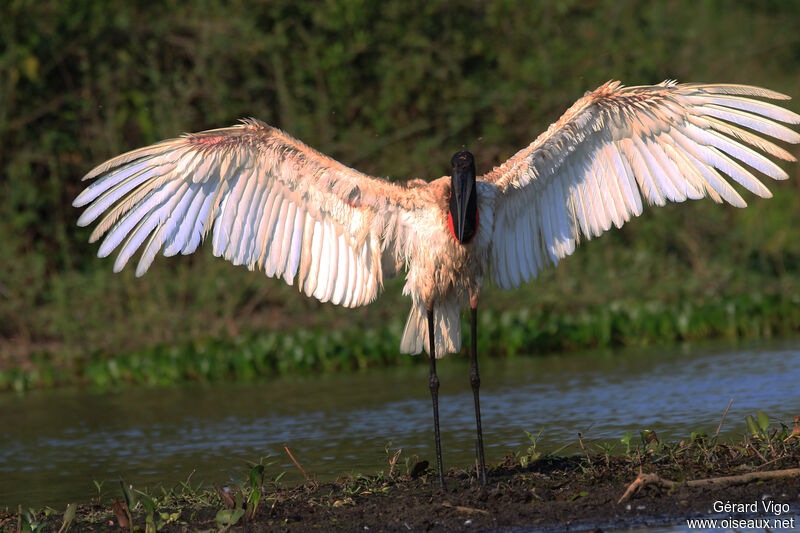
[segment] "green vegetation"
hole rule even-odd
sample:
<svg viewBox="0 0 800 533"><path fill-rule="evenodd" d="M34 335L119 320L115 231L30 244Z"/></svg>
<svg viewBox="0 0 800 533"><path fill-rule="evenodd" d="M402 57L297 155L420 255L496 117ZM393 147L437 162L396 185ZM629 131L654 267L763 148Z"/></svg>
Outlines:
<svg viewBox="0 0 800 533"><path fill-rule="evenodd" d="M0 9L0 391L83 381L103 385L121 382L167 383L180 380L249 379L286 372L323 371L415 361L396 354L407 305L394 279L378 302L358 311L335 308L298 295L295 289L211 257L207 248L189 258L158 259L145 278L135 279L131 270L113 275L109 259L96 259L97 246L86 242L90 230L75 227L78 212L69 205L83 186L79 177L109 156L182 133L226 125L252 115L284 129L326 153L365 172L397 178L441 176L452 152L465 145L474 153L483 172L526 145L585 91L615 77L633 85L668 79L756 83L800 98L798 11L791 2L585 2L562 1L521 6L518 2L286 2L224 2L131 4L12 0ZM651 210L635 221L579 248L575 255L515 293L487 289L481 313L482 353L509 354L714 337L755 338L790 334L800 327L799 167L793 165L789 182L768 184L776 197L768 201L747 197L751 207L741 211L706 201Z"/></svg>
<svg viewBox="0 0 800 533"><path fill-rule="evenodd" d="M377 326L360 332L358 328L331 329L319 328L313 330L302 328L287 332L272 331L243 334L234 338L203 339L179 345L162 344L118 354L96 351L83 357L70 359L46 352L31 353L28 366L0 370L0 389L23 390L69 384L87 384L106 388L126 383L166 385L182 382L235 380L245 382L283 375L313 372L333 372L381 366L411 365L423 361L418 357L398 356L397 346L402 324L399 318L385 326ZM671 341L689 341L712 337L761 339L792 334L800 328L800 296L754 294L733 296L699 304L688 302L673 307L655 302L620 302L569 312L546 306L482 314L478 347L483 355L513 356L522 353L543 353L587 347L605 347ZM462 326L463 343L468 343L468 324Z"/></svg>
<svg viewBox="0 0 800 533"><path fill-rule="evenodd" d="M490 465L488 489L479 489L474 468L453 468L447 473L448 493L438 493L435 474L421 461L398 468L396 450L386 449L387 466L372 476L358 474L322 484L311 478L302 486L286 487L275 460L265 459L249 464L244 478L233 473L225 487L196 485L189 479L169 489L163 487L139 490L124 482L103 493L98 482L98 495L90 502L69 505L63 513L53 508L0 510L0 531L66 531L71 525L74 529L146 531L225 530L238 524L254 531L284 531L289 527L354 530L353 519L359 527L374 521L385 528L396 516L408 521L426 519L430 514L441 520L441 511L429 502L431 492L443 506L500 520L511 520L523 508L521 525L530 524L532 509L561 521L564 504L586 499L569 510L571 520L586 519L599 521L604 513L598 510L621 497L629 483L645 474L676 481L667 491L648 493L647 502L651 519L692 512L686 505L686 489L711 478L731 496L731 501L752 501L738 495L749 484L764 493L768 489L759 487L762 474L787 481L792 486L800 450L800 418L795 418L793 427L781 422L774 423L760 410L755 418L747 416L747 429L739 440L724 441L700 431L679 442L661 442L653 431L643 430L637 439L630 432L620 439L625 449L618 453L620 442L568 443L554 451L537 450L535 435L528 433L532 446L508 455L499 465ZM659 500L667 500L665 507L673 510L662 515L657 510ZM446 525L445 530L463 530L462 521ZM577 454L561 455L566 447L580 450ZM736 483L725 483L725 476L739 476ZM620 521L620 508L608 511ZM547 506L551 504L559 509L555 513Z"/></svg>

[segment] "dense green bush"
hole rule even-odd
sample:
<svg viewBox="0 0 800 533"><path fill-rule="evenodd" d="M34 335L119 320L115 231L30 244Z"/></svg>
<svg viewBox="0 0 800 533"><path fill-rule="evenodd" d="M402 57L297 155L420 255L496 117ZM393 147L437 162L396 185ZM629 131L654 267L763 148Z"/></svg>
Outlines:
<svg viewBox="0 0 800 533"><path fill-rule="evenodd" d="M451 153L464 145L474 152L482 172L525 146L583 92L615 77L633 85L668 79L757 83L800 98L800 15L794 2L495 1L361 2L223 1L140 3L8 0L0 8L0 351L0 368L9 368L36 353L52 354L56 361L88 356L85 374L111 353L130 353L129 372L147 374L151 358L195 357L201 375L232 371L203 356L202 346L252 339L254 355L285 341L275 331L318 337L319 352L311 360L303 347L294 360L246 362L240 375L280 370L268 365L288 365L297 370L341 366L332 348L350 339L328 342L338 329L356 331L365 341L354 355L372 361L371 349L395 350L399 325L371 344L365 333L380 323L402 323L405 307L393 281L384 300L365 310L343 311L296 295L294 289L212 258L206 249L192 257L158 261L145 278L111 274L110 260L98 260L70 202L83 186L79 179L90 167L119 152L184 132L231 124L241 117L256 116L286 130L324 152L366 172L398 178L442 176ZM789 183L769 184L777 196L742 211L703 202L658 209L584 247L558 267L514 294L488 291L483 318L488 328L507 319L504 309L527 308L530 314L517 329L501 328L503 338L485 336L483 341L509 345L508 351L625 342L643 336L679 337L751 332L745 318L728 325L723 310L728 299L754 294L777 313L798 293L800 254L797 165ZM659 307L685 311L681 319L636 319ZM695 325L696 308L720 317ZM183 354L161 346L198 346ZM601 327L593 313L599 309L607 324ZM616 312L608 302L625 302Z"/></svg>

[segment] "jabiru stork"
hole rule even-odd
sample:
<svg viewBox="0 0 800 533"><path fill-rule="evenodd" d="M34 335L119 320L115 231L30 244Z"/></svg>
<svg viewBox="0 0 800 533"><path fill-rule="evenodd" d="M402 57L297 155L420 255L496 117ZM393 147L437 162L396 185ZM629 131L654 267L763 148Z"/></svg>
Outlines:
<svg viewBox="0 0 800 533"><path fill-rule="evenodd" d="M479 397L480 382L476 349L477 307L484 280L489 275L503 289L513 289L573 252L581 238L591 239L641 213L645 205L708 197L743 208L746 202L720 172L760 197L771 197L769 190L752 174L751 168L779 181L789 175L752 147L784 161L795 161L795 157L763 136L798 144L800 135L780 123L798 124L800 116L762 99L786 100L790 97L759 87L729 84L681 84L668 80L657 85L628 87L612 81L585 95L531 144L485 175L477 176L473 155L463 150L452 157L450 175L428 182L414 179L403 185L357 172L309 147L280 130L252 118L231 127L184 135L120 155L91 170L84 179L96 179L72 203L77 207L88 206L77 221L83 227L101 217L89 240L93 242L105 235L97 255L104 258L120 247L113 270L119 272L137 250L143 247L135 275L142 276L162 249L165 256L192 253L210 232L214 255L282 279L321 301L351 307L368 304L377 297L384 279L406 270L404 293L412 298L412 308L401 338L400 352L415 354L425 349L430 357L430 380L439 484L444 488L438 409L437 358L461 349L460 309L468 302L471 328L470 377L476 418L478 478L486 484Z"/></svg>

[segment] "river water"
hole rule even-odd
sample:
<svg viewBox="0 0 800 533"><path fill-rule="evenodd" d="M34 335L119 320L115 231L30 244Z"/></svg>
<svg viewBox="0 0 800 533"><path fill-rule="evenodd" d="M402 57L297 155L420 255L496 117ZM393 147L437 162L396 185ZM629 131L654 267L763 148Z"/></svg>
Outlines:
<svg viewBox="0 0 800 533"><path fill-rule="evenodd" d="M273 477L285 471L285 482L302 479L283 448L286 444L307 472L322 481L351 473L371 474L388 469L387 442L403 450L399 463L413 455L434 462L431 411L426 364L353 375L284 379L245 385L223 384L159 388L132 388L109 392L62 390L0 395L0 507L50 505L59 508L72 501L86 501L96 493L93 481L104 482L104 494L117 495L120 476L138 487L173 486L191 476L192 485L227 482L231 473L245 474L245 461L275 456L268 474ZM680 439L699 429L713 434L730 399L734 399L721 434L735 438L744 432L744 417L759 410L788 423L800 410L800 341L733 348L724 346L648 348L481 361L483 423L487 462L530 444L524 431L541 432L538 447L549 451L577 441L578 431L589 441L616 441L618 453L624 450L618 439L628 431L655 430L661 439ZM439 362L441 430L445 467L474 462L474 415L466 357L450 357Z"/></svg>

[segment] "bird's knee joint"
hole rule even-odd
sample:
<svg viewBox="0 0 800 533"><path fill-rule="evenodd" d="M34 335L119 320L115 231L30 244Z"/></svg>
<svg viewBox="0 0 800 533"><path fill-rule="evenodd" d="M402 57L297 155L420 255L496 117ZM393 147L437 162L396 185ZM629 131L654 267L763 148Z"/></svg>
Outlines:
<svg viewBox="0 0 800 533"><path fill-rule="evenodd" d="M439 379L437 375L431 375L429 379L429 387L432 392L437 392L439 388Z"/></svg>
<svg viewBox="0 0 800 533"><path fill-rule="evenodd" d="M473 390L479 389L480 385L480 378L477 372L475 371L471 371L470 374L470 383L472 387Z"/></svg>

